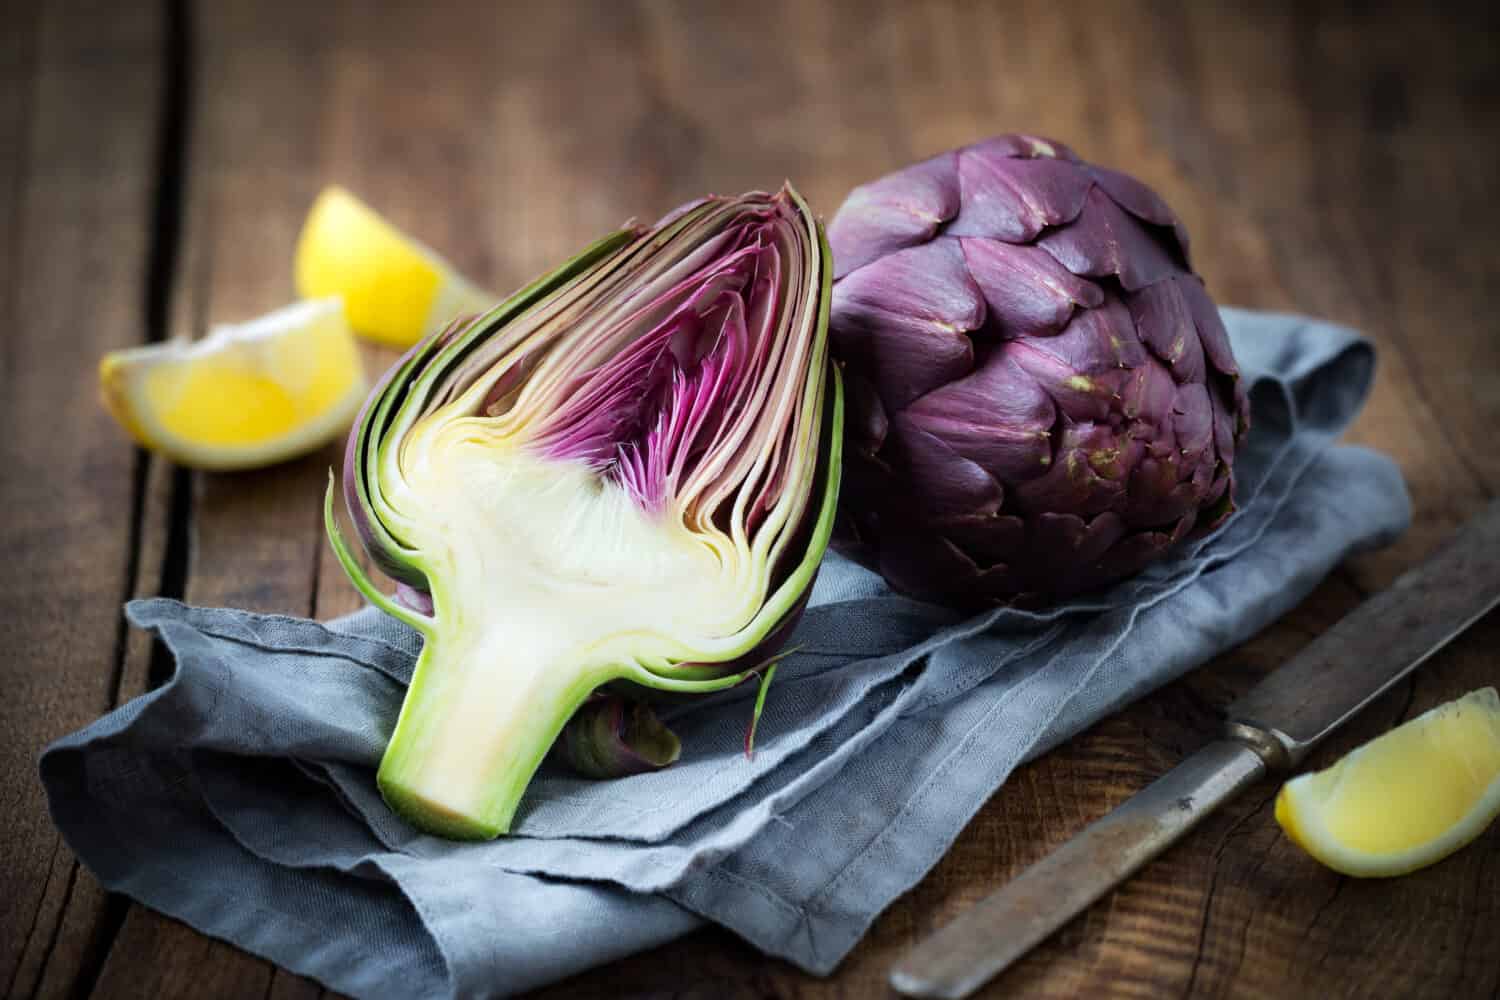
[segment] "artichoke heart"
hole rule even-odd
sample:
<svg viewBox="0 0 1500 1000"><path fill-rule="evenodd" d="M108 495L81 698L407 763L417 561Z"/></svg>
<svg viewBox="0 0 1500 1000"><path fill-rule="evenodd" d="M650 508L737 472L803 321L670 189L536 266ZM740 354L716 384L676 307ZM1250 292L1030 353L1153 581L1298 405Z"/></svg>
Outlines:
<svg viewBox="0 0 1500 1000"><path fill-rule="evenodd" d="M789 632L806 599L832 529L839 477L843 390L826 352L832 267L821 228L800 196L790 190L694 201L651 227L618 231L485 314L452 325L412 348L377 386L348 440L343 492L360 541L378 567L402 586L402 602L385 597L359 569L327 508L329 534L347 572L371 601L419 630L426 641L377 779L388 804L423 831L478 840L508 832L526 786L570 716L599 687L617 682L682 693L717 691L745 680Z"/></svg>

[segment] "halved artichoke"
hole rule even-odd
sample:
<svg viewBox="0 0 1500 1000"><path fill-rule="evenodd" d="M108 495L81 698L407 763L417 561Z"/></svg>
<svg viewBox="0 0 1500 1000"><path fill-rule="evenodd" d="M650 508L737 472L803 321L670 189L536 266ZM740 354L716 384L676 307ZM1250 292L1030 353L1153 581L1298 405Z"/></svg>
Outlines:
<svg viewBox="0 0 1500 1000"><path fill-rule="evenodd" d="M401 585L400 601L389 598L363 573L337 530L330 491L325 513L330 539L347 573L370 601L423 633L426 641L377 779L388 804L421 829L454 838L489 838L508 831L523 791L569 717L596 689L619 681L671 692L714 692L750 678L788 633L804 605L832 528L839 481L843 391L826 354L831 268L822 228L790 186L779 193L709 198L686 205L650 228L617 231L480 317L453 325L410 350L377 385L351 434L345 458L344 495L361 542L379 568Z"/></svg>

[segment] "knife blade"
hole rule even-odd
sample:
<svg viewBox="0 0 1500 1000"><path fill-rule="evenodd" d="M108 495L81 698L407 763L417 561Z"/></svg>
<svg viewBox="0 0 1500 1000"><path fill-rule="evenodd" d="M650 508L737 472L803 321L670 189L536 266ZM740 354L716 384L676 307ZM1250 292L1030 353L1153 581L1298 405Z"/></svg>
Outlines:
<svg viewBox="0 0 1500 1000"><path fill-rule="evenodd" d="M951 999L966 997L1181 838L1214 809L1268 773L1294 767L1320 741L1500 603L1500 501L1494 501L1472 519L1433 556L1348 614L1228 708L1224 739L1212 742L914 948L890 973L891 987L906 996Z"/></svg>

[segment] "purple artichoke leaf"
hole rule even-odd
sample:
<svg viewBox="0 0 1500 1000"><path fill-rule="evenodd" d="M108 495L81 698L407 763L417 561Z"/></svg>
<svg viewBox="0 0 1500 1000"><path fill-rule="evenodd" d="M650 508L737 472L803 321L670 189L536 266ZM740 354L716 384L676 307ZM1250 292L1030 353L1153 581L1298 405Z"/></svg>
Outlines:
<svg viewBox="0 0 1500 1000"><path fill-rule="evenodd" d="M851 375L844 378L846 390L850 397L849 412L861 414L861 422L859 426L850 425L847 429L849 439L859 451L872 454L883 445L889 430L889 422L878 394L869 382L858 376Z"/></svg>
<svg viewBox="0 0 1500 1000"><path fill-rule="evenodd" d="M838 349L854 370L866 372L883 397L906 404L968 370L973 365L974 347L969 335L985 322L985 303L979 288L964 267L962 250L955 241L939 241L920 248L898 252L860 270L838 284L833 299L833 323L845 339Z"/></svg>
<svg viewBox="0 0 1500 1000"><path fill-rule="evenodd" d="M1127 291L1135 291L1171 275L1176 267L1169 253L1155 236L1135 222L1097 186L1089 190L1083 209L1074 224L1048 231L1036 242L1075 275L1099 278L1114 276Z"/></svg>
<svg viewBox="0 0 1500 1000"><path fill-rule="evenodd" d="M1162 198L1142 183L1126 174L1107 168L1094 166L1089 168L1089 173L1104 191L1116 202L1139 219L1156 226L1171 229L1178 244L1183 265L1188 266L1190 259L1189 237L1184 225Z"/></svg>
<svg viewBox="0 0 1500 1000"><path fill-rule="evenodd" d="M961 239L961 245L966 267L978 286L1001 335L1009 337L1060 331L1066 326L1078 307L1093 308L1102 304L1103 292L1097 285L1073 275L1049 254L1033 246L1018 246L991 239Z"/></svg>
<svg viewBox="0 0 1500 1000"><path fill-rule="evenodd" d="M1080 563L1087 564L1100 559L1126 532L1125 520L1113 511L1105 511L1089 519L1073 514L1043 513L1036 518L1033 546L1039 552L1063 552Z"/></svg>
<svg viewBox="0 0 1500 1000"><path fill-rule="evenodd" d="M911 423L946 443L950 448L996 477L1018 479L1040 475L1053 460L1051 431L1059 416L1052 396L1032 376L1017 365L1012 352L996 351L974 373L937 389L917 400L905 413Z"/></svg>
<svg viewBox="0 0 1500 1000"><path fill-rule="evenodd" d="M1072 149L1057 141L1032 135L1018 134L1006 134L992 137L973 144L960 151L960 155L966 152L975 152L998 157L1002 156L1025 159L1050 158L1080 163L1080 159Z"/></svg>
<svg viewBox="0 0 1500 1000"><path fill-rule="evenodd" d="M423 590L398 581L393 598L396 603L420 614L428 617L432 616L434 610L431 595Z"/></svg>
<svg viewBox="0 0 1500 1000"><path fill-rule="evenodd" d="M1179 276L1175 283L1191 314L1208 362L1220 373L1230 376L1238 376L1239 368L1233 355L1227 331L1221 315L1208 295L1202 281L1194 276Z"/></svg>
<svg viewBox="0 0 1500 1000"><path fill-rule="evenodd" d="M1028 158L993 154L986 150L972 149L959 153L959 173L962 202L960 213L948 233L955 236L988 236L1013 243L1026 243L1036 238L1044 229L1074 221L1083 210L1092 186L1091 180L1071 162L1046 157Z"/></svg>
<svg viewBox="0 0 1500 1000"><path fill-rule="evenodd" d="M956 155L949 153L915 165L874 183L860 187L851 193L839 217L829 228L828 235L835 257L835 279L840 279L869 262L904 248L927 243L941 226L957 214L960 202Z"/></svg>
<svg viewBox="0 0 1500 1000"><path fill-rule="evenodd" d="M1134 177L1085 163L1061 144L1031 136L1000 136L925 161L931 165L956 164L957 205L936 228L907 227L896 241L883 235L861 242L861 219L875 195L914 185L910 168L859 188L829 226L840 235L830 338L850 381L849 450L837 545L907 594L965 610L1005 602L1047 603L1118 582L1184 540L1217 528L1233 510L1233 460L1249 429L1249 404L1222 320L1187 258L1187 233L1167 203Z"/></svg>
<svg viewBox="0 0 1500 1000"><path fill-rule="evenodd" d="M902 466L910 471L910 480L905 485L922 510L937 518L960 516L983 516L998 513L1004 496L1004 491L997 479L977 463L964 458L942 440L918 426L909 415L901 414L893 423L892 444Z"/></svg>

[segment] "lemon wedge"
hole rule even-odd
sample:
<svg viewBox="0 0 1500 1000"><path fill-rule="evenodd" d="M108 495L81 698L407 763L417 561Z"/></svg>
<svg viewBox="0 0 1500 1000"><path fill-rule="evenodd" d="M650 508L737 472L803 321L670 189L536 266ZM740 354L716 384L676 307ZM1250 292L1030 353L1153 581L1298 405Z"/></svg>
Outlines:
<svg viewBox="0 0 1500 1000"><path fill-rule="evenodd" d="M1285 784L1276 799L1275 817L1290 838L1315 858L1338 872L1357 877L1383 877L1405 874L1441 860L1479 836L1500 813L1500 696L1493 687L1480 689L1428 711L1349 753L1328 769L1296 777Z"/></svg>
<svg viewBox="0 0 1500 1000"><path fill-rule="evenodd" d="M369 389L357 346L337 298L298 303L244 324L219 326L197 342L172 341L111 352L100 361L102 398L113 416L140 444L184 465L209 469L240 469L264 466L314 450L341 434L350 425Z"/></svg>
<svg viewBox="0 0 1500 1000"><path fill-rule="evenodd" d="M461 276L436 253L407 236L343 188L332 186L323 191L314 203L305 222L296 247L294 268L297 291L304 299L338 295L344 300L350 324L358 334L391 346L406 348L459 315L484 311L495 301Z"/></svg>

